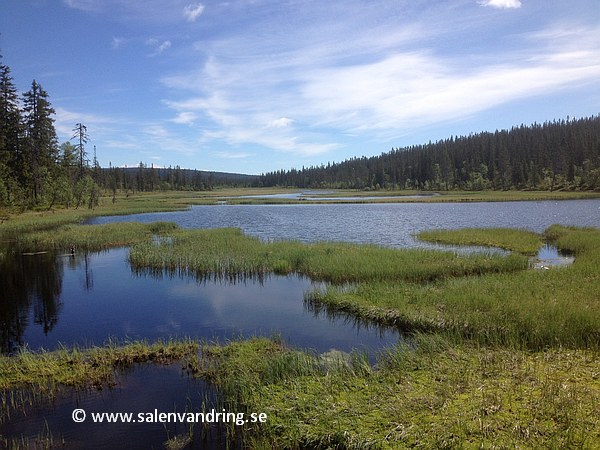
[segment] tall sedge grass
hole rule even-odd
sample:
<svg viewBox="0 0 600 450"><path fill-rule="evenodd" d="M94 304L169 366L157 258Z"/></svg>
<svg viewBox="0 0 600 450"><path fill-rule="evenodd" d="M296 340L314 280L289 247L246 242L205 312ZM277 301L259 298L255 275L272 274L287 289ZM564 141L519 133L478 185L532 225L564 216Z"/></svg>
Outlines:
<svg viewBox="0 0 600 450"><path fill-rule="evenodd" d="M464 228L465 229L447 230L434 230L419 232L418 237L425 241L447 244L464 245L493 246L527 255L535 255L543 244L542 236L531 231L505 228L486 228L482 229Z"/></svg>
<svg viewBox="0 0 600 450"><path fill-rule="evenodd" d="M292 241L266 243L244 235L239 229L217 229L213 230L183 230L171 233L169 239L156 242L144 242L133 246L130 253L130 261L136 270L153 270L187 274L258 275L272 272L282 274L295 272L314 279L340 283L369 281L402 280L414 282L424 282L459 276L476 275L493 272L511 272L526 269L527 259L519 256L475 255L461 256L453 253L428 250L397 250L368 245L359 245L343 243L328 243L304 244Z"/></svg>
<svg viewBox="0 0 600 450"><path fill-rule="evenodd" d="M314 308L328 308L330 313L336 310L348 311L356 315L410 330L442 331L482 343L522 348L539 349L555 346L564 346L574 348L598 348L600 344L600 251L600 229L576 229L554 226L545 233L561 249L576 254L573 266L542 271L530 270L511 273L493 273L475 277L454 277L430 283L392 283L385 281L359 283L350 288L329 287L306 294L306 300Z"/></svg>

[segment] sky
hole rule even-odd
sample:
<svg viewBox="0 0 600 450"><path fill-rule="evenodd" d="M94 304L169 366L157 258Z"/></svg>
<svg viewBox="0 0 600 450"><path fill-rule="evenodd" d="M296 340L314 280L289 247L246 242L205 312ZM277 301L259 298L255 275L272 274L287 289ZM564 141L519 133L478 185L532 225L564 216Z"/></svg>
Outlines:
<svg viewBox="0 0 600 450"><path fill-rule="evenodd" d="M253 174L325 164L462 135L560 119L595 116L600 113L600 3L596 0L201 0L0 0L0 52L20 92L28 90L34 78L47 91L55 113L55 125L61 143L71 139L76 123L84 123L89 134L88 153L95 147L102 167L150 165Z"/></svg>

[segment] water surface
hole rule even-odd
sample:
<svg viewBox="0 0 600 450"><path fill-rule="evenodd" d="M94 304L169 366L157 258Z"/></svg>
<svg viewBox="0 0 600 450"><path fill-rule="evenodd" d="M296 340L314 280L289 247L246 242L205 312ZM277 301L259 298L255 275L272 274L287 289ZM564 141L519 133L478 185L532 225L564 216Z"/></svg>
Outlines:
<svg viewBox="0 0 600 450"><path fill-rule="evenodd" d="M305 242L325 240L377 244L396 248L430 246L417 240L414 236L418 232L431 229L477 227L499 227L522 228L540 233L553 224L600 227L600 199L587 200L459 203L324 204L192 206L188 211L143 214L130 216L102 217L92 219L90 223L103 223L127 221L151 222L160 220L174 222L185 228L209 228L232 227L241 228L245 233L267 240L293 239Z"/></svg>

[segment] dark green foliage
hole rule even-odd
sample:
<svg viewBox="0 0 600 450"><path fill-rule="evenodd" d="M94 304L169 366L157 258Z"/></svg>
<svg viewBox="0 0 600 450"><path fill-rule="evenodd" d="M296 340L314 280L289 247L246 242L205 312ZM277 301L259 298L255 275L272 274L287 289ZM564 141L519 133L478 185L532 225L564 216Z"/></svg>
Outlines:
<svg viewBox="0 0 600 450"><path fill-rule="evenodd" d="M260 182L265 186L283 186L370 189L415 189L439 191L456 189L465 190L495 190L518 189L555 190L600 190L600 116L588 118L556 121L517 127L492 133L485 132L464 137L455 137L429 144L394 149L379 156L355 158L339 163L307 168L273 172L263 175Z"/></svg>
<svg viewBox="0 0 600 450"><path fill-rule="evenodd" d="M84 133L78 136L79 147L75 147L68 142L59 147L53 117L55 112L50 103L48 93L34 79L29 90L23 94L21 103L17 91L13 83L9 66L0 63L0 207L18 206L22 209L33 208L52 208L56 205L72 206L77 207L84 205L92 208L97 205L100 194L99 186L88 174L87 162L81 158L85 155L83 144L88 141L84 125L77 124Z"/></svg>
<svg viewBox="0 0 600 450"><path fill-rule="evenodd" d="M19 136L21 132L20 115L19 111L17 90L13 83L10 73L10 69L7 65L0 64L0 205L8 203L14 198L18 196L18 187L15 177L15 172L21 163L22 156L19 145Z"/></svg>
<svg viewBox="0 0 600 450"><path fill-rule="evenodd" d="M24 156L23 176L27 190L31 193L34 203L38 203L44 195L47 188L44 183L52 173L58 156L58 142L52 116L55 112L49 102L47 92L34 80L29 91L25 92L23 96L23 113L24 136L23 140Z"/></svg>

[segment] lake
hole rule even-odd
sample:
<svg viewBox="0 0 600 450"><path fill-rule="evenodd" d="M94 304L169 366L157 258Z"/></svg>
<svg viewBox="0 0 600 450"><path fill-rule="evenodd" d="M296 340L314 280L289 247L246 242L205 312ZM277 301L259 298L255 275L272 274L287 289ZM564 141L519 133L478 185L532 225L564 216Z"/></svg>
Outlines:
<svg viewBox="0 0 600 450"><path fill-rule="evenodd" d="M132 271L127 261L128 249L119 248L103 252L69 256L16 254L0 262L0 313L2 351L8 354L24 344L33 349L54 349L60 344L101 345L111 338L120 340L183 337L223 340L254 335L279 336L288 344L321 353L334 349L349 352L355 350L375 354L378 350L394 344L402 337L398 330L369 326L346 317L326 316L316 313L303 303L304 292L319 286L307 279L295 276L275 276L231 282L139 274ZM304 242L325 240L375 244L398 248L422 246L433 247L415 240L414 234L426 229L476 227L517 227L539 232L553 224L600 227L600 200L493 203L329 204L192 206L188 211L95 218L88 223L172 221L185 228L238 227L248 234L264 240L294 239ZM211 391L202 382L190 379L175 366L165 368L144 365L119 377L119 386L114 390L82 395L68 392L51 405L43 405L24 416L15 415L9 423L0 424L0 434L7 436L35 436L47 426L54 435L63 436L70 442L87 442L91 435L99 449L126 441L129 448L159 447L168 436L185 431L184 426L168 427L162 425L113 424L107 433L107 425L73 424L70 415L72 409L81 405L91 411L144 411L157 409L167 412L184 409L191 400L195 409ZM218 433L205 446L219 448Z"/></svg>
<svg viewBox="0 0 600 450"><path fill-rule="evenodd" d="M397 248L421 246L430 246L416 240L413 235L423 230L440 228L493 227L525 228L539 233L552 224L583 226L600 226L600 198L592 200L458 203L401 203L244 205L192 206L188 211L144 214L132 216L103 217L92 219L90 223L103 223L129 221L152 222L160 220L174 222L184 228L209 228L232 227L241 228L245 233L267 240L293 239L305 242L325 240L370 243Z"/></svg>

